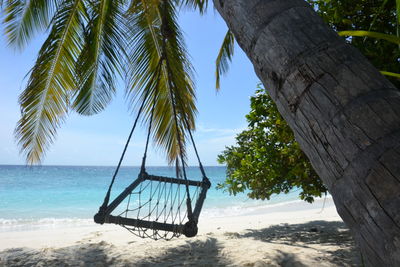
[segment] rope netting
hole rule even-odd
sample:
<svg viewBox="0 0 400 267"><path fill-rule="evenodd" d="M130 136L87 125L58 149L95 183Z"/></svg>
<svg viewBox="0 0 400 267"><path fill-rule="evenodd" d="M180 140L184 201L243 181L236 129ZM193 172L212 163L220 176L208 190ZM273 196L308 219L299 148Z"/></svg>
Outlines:
<svg viewBox="0 0 400 267"><path fill-rule="evenodd" d="M135 235L142 238L163 239L167 240L178 237L182 234L181 227L188 221L187 198L186 184L182 183L171 183L170 178L161 176L148 176L149 179L160 179L158 180L145 180L139 184L137 188L133 190L113 213L115 216L134 219L133 225L120 225ZM189 186L192 201L191 206L194 206L198 198L201 184ZM158 223L162 225L172 225L173 232L159 229L156 225ZM150 223L144 227L138 225L140 221L145 221Z"/></svg>

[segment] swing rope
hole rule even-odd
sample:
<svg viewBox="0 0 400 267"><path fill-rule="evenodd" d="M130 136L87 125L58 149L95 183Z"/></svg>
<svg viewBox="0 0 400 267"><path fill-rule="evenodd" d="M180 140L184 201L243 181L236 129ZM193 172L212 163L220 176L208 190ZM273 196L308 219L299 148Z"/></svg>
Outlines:
<svg viewBox="0 0 400 267"><path fill-rule="evenodd" d="M119 171L121 165L124 158L131 139L134 131L135 131L137 123L142 112L145 103L150 92L146 92L145 96L142 102L130 133L126 142L122 153L117 166L114 172L111 182L109 186L105 197L103 203L99 209L99 213L103 213L106 209L108 205L110 198L111 191L117 175ZM146 152L147 150L147 145L146 147Z"/></svg>
<svg viewBox="0 0 400 267"><path fill-rule="evenodd" d="M153 103L151 108L151 112L149 125L147 135L145 149L142 161L141 169L141 173L143 172L144 174L145 170L145 167L149 142L151 131L153 119L155 107L156 101L156 95L157 97L156 91L154 95Z"/></svg>

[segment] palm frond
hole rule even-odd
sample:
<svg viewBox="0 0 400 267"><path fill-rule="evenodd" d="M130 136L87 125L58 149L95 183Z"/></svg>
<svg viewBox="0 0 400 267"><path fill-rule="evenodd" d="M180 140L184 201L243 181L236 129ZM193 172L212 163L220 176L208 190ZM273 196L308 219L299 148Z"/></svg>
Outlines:
<svg viewBox="0 0 400 267"><path fill-rule="evenodd" d="M75 89L74 77L75 63L81 50L81 24L84 19L84 14L85 6L81 0L75 0L73 1L64 1L57 11L50 34L40 50L38 58L30 74L30 77L26 88L20 96L21 114L21 118L17 124L16 130L16 137L22 153L26 155L27 162L31 164L40 162L49 145L53 142L58 128L65 118L68 108L70 92Z"/></svg>
<svg viewBox="0 0 400 267"><path fill-rule="evenodd" d="M84 47L78 63L78 91L73 104L73 108L79 113L85 115L90 115L95 114L103 110L111 100L115 94L116 80L116 73L121 75L124 64L125 35L122 9L123 5L123 1L117 0L100 0L92 3L92 9L89 13L92 15L87 27Z"/></svg>
<svg viewBox="0 0 400 267"><path fill-rule="evenodd" d="M386 71L380 71L382 75L394 77L398 79L400 79L400 75L399 73L395 73Z"/></svg>
<svg viewBox="0 0 400 267"><path fill-rule="evenodd" d="M144 121L149 121L152 106L155 100L155 105L152 131L155 142L167 153L169 162L173 164L180 153L178 139L181 138L183 149L186 141L185 133L188 128L194 128L194 120L196 111L195 104L195 94L193 80L193 70L188 58L180 28L178 27L175 7L168 1L155 1L135 0L131 5L135 9L130 9L129 18L129 24L132 35L130 57L131 67L128 74L128 81L127 96L131 104L143 101L145 95L149 94L145 107ZM176 127L173 108L175 104L178 123L178 127Z"/></svg>
<svg viewBox="0 0 400 267"><path fill-rule="evenodd" d="M182 1L181 5L188 8L196 10L199 10L200 14L204 14L206 12L208 5L208 0L182 0Z"/></svg>
<svg viewBox="0 0 400 267"><path fill-rule="evenodd" d="M1 3L5 13L5 17L3 22L5 25L5 31L8 38L8 43L20 49L24 48L28 42L38 31L46 29L49 25L49 23L55 12L57 4L57 0L9 0Z"/></svg>
<svg viewBox="0 0 400 267"><path fill-rule="evenodd" d="M232 58L234 54L234 50L235 38L233 34L230 30L228 30L225 36L217 57L216 62L216 90L220 90L220 80L221 76L227 73L229 69L229 65L232 60Z"/></svg>
<svg viewBox="0 0 400 267"><path fill-rule="evenodd" d="M398 37L394 35L386 34L377 32L365 31L360 30L356 31L350 30L352 31L342 31L338 32L338 35L341 36L363 37L368 37L372 38L385 40L396 44L400 44L400 37Z"/></svg>

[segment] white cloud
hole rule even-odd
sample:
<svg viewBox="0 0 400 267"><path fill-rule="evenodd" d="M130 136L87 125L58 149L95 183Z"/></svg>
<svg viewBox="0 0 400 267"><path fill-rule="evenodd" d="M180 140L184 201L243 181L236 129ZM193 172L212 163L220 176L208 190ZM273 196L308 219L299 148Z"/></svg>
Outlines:
<svg viewBox="0 0 400 267"><path fill-rule="evenodd" d="M232 129L220 128L208 128L204 127L201 125L199 125L196 130L196 132L201 133L209 133L217 135L229 135L236 134L244 130L246 128L244 127L236 128Z"/></svg>

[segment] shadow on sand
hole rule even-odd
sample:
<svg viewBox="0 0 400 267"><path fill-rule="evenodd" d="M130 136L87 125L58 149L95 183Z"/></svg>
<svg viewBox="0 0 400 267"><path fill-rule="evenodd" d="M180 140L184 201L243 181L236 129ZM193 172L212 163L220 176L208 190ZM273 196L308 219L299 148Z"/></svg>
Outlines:
<svg viewBox="0 0 400 267"><path fill-rule="evenodd" d="M359 266L359 255L355 249L353 240L346 226L340 222L313 221L305 224L284 224L271 226L267 228L256 230L250 229L241 233L225 233L221 240L212 234L194 239L183 239L175 242L153 245L149 243L134 242L121 247L117 247L104 241L96 243L82 243L68 247L39 249L21 248L8 249L0 252L0 266L146 266L251 266L255 267L272 266L298 267L309 266L306 262L302 261L299 252L299 248L306 248L315 251L315 260L325 266ZM248 247L241 247L245 244L251 244L251 238L265 243L265 247L257 245L263 251L260 255L269 255L268 258L258 258L247 255L249 261L245 263L235 261L231 253L237 253L246 255L254 248ZM224 249L227 239L232 239L231 248L234 252ZM278 245L273 250L269 244Z"/></svg>
<svg viewBox="0 0 400 267"><path fill-rule="evenodd" d="M113 263L113 259L107 256L107 252L105 246L106 242L99 242L101 243L77 245L66 247L65 248L53 249L46 248L42 249L18 248L8 249L0 252L0 266L58 266L62 267L67 266L108 266Z"/></svg>
<svg viewBox="0 0 400 267"><path fill-rule="evenodd" d="M227 258L220 254L221 248L218 244L217 239L213 238L208 238L204 241L197 240L191 241L187 241L185 245L173 247L165 251L165 256L159 256L155 258L147 258L135 263L135 266L211 266L234 266L234 264Z"/></svg>
<svg viewBox="0 0 400 267"><path fill-rule="evenodd" d="M251 238L265 242L289 246L313 249L313 244L316 244L329 247L330 246L337 246L341 248L333 250L330 250L325 251L330 254L328 258L331 264L341 266L360 266L360 256L356 249L353 238L349 230L343 222L331 221L311 221L311 222L299 224L287 224L275 225L259 230L248 229L244 234L239 234L237 238ZM279 252L281 254L277 260L281 266L306 266L297 260L294 254Z"/></svg>
<svg viewBox="0 0 400 267"><path fill-rule="evenodd" d="M70 266L166 266L235 266L219 254L219 249L216 238L208 238L204 241L196 240L186 242L182 245L172 247L168 249L159 251L149 250L147 255L135 255L135 245L141 246L139 244L131 245L124 251L116 252L113 248L114 246L104 242L77 245L55 249L40 249L20 248L8 249L0 252L0 266L55 266L59 267Z"/></svg>

